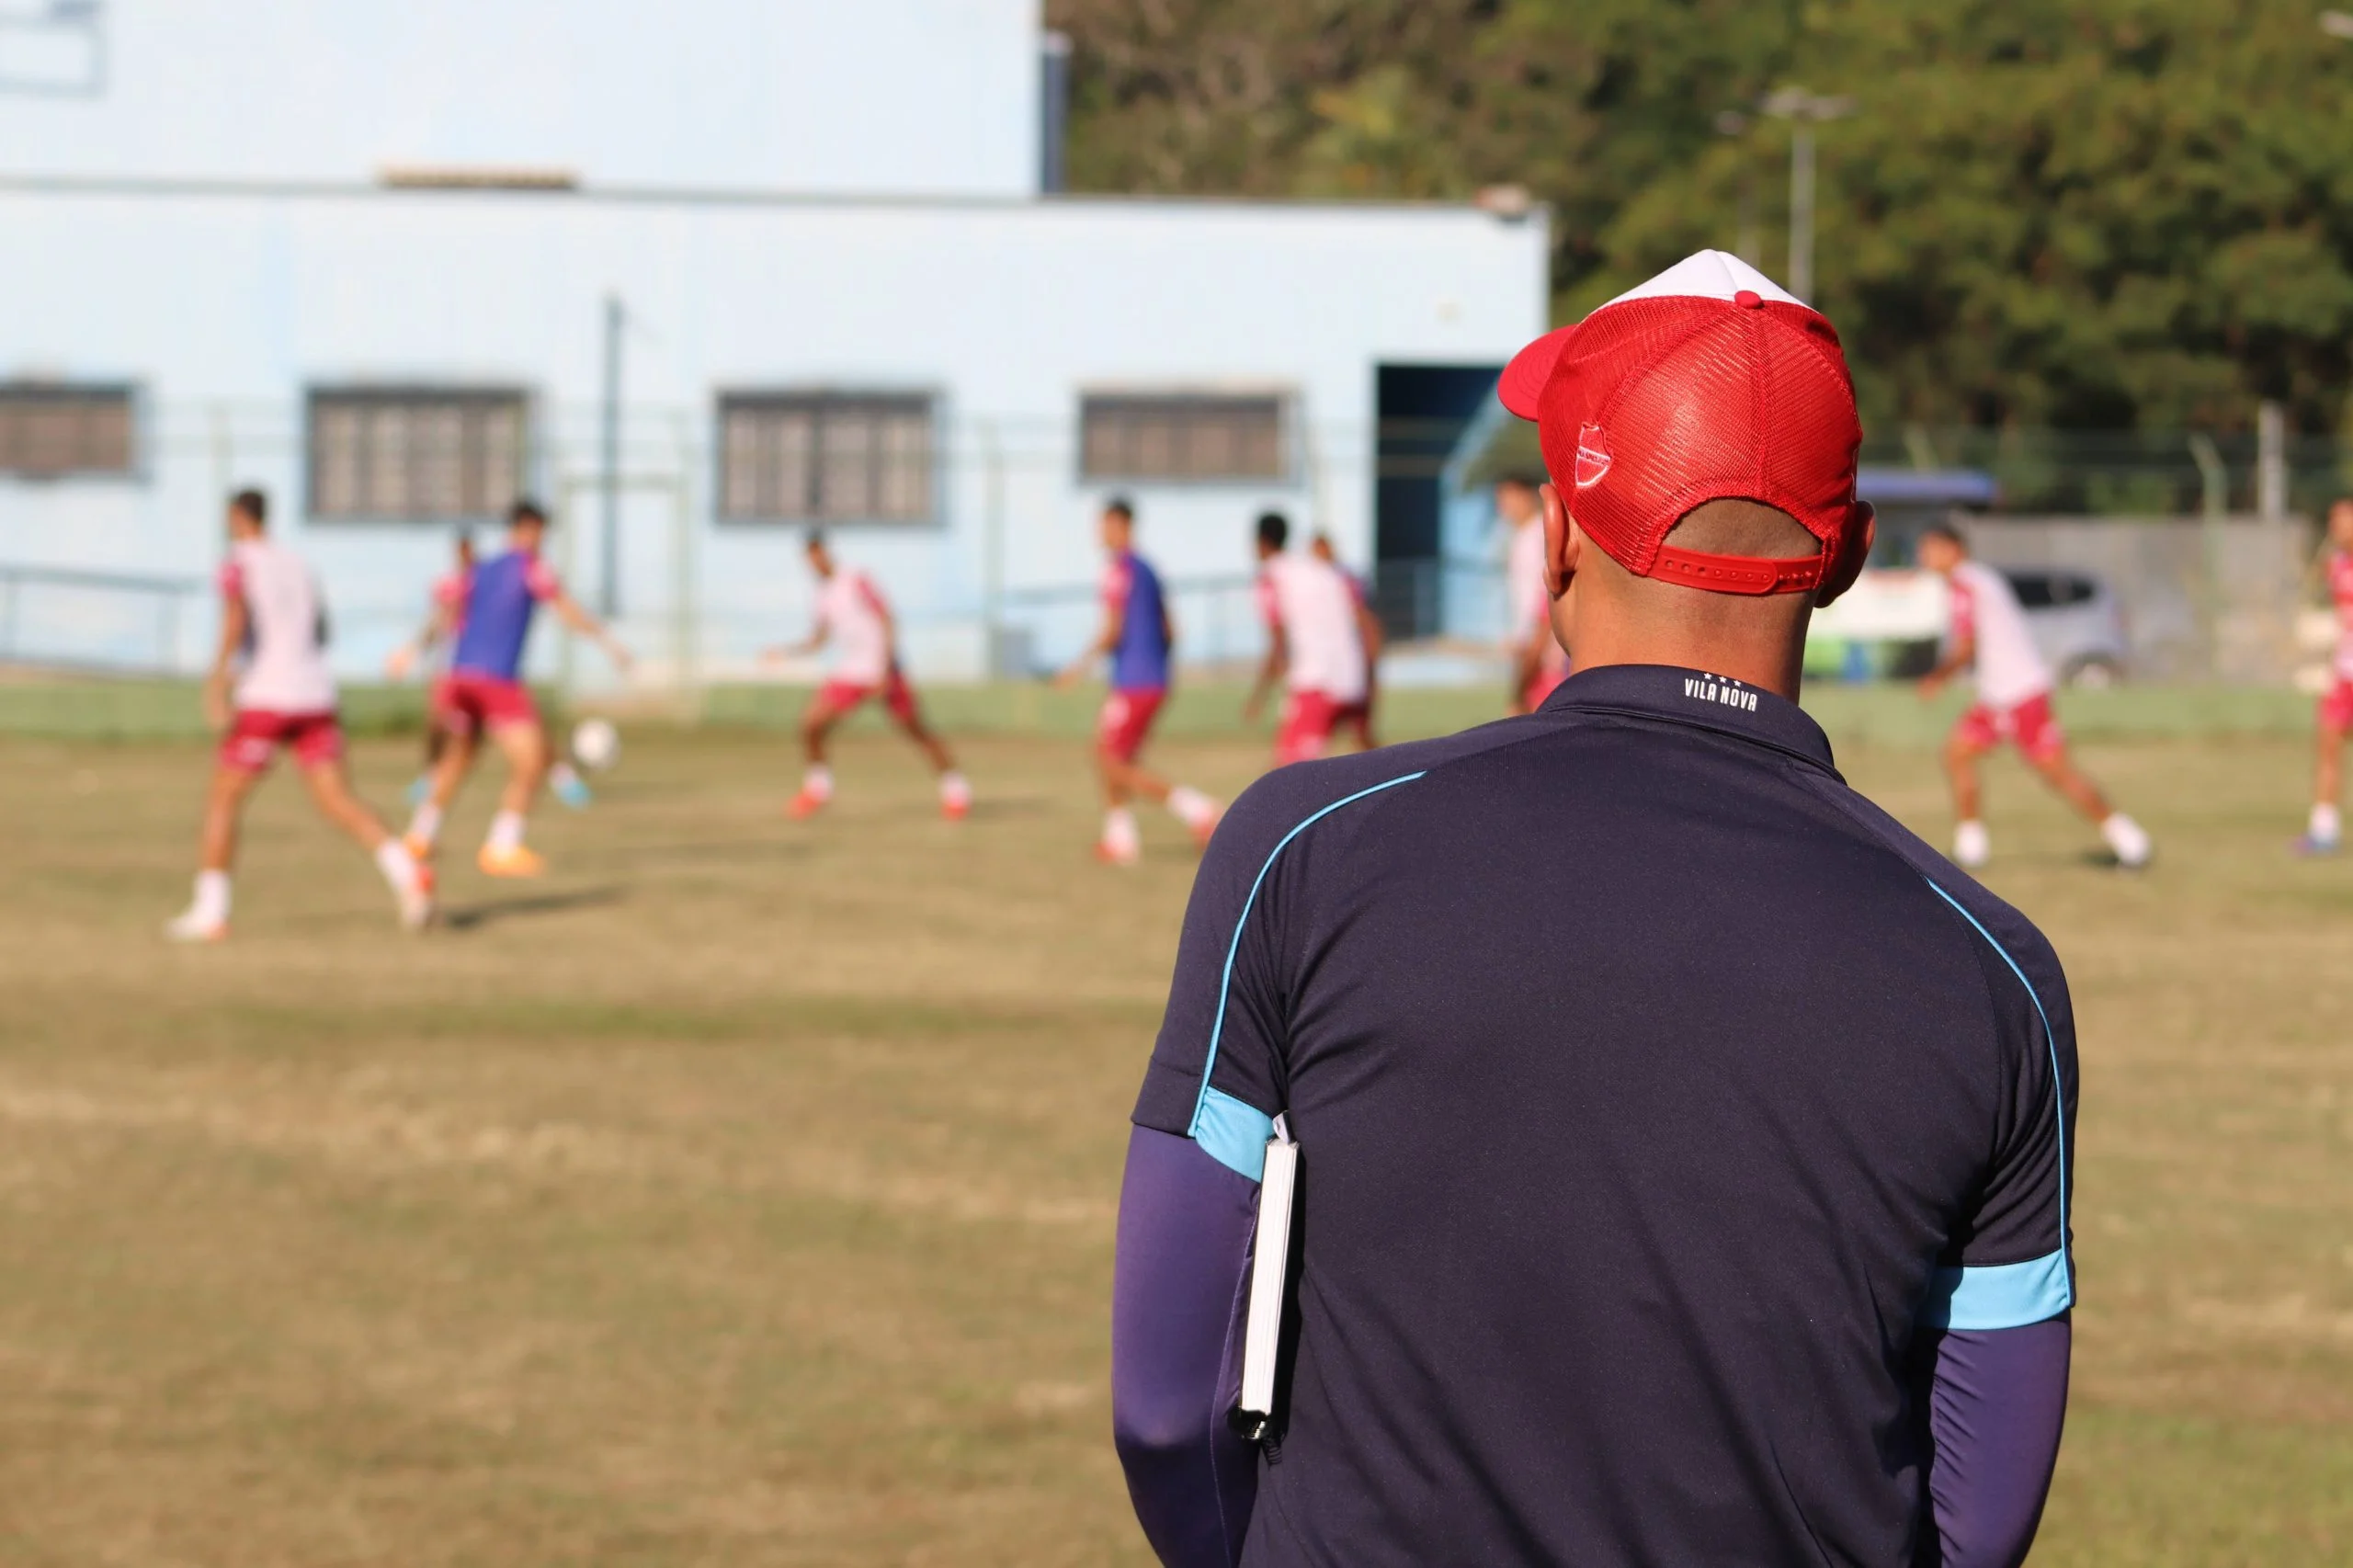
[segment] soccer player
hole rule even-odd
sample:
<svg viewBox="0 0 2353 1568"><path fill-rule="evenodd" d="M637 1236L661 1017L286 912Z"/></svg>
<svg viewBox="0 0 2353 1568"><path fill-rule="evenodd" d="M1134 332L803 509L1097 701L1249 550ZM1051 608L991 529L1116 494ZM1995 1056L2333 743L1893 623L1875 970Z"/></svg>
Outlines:
<svg viewBox="0 0 2353 1568"><path fill-rule="evenodd" d="M1354 731L1361 749L1370 750L1378 747L1373 718L1379 693L1379 662L1385 644L1385 631L1370 607L1367 579L1338 563L1336 548L1328 533L1318 531L1310 541L1311 553L1321 562L1337 571L1347 586L1357 608L1358 627L1365 654L1365 695L1359 702L1341 710L1336 727Z"/></svg>
<svg viewBox="0 0 2353 1568"><path fill-rule="evenodd" d="M1494 489L1497 513L1512 530L1507 546L1506 581L1506 600L1505 646L1511 664L1509 712L1521 713L1535 710L1567 675L1569 661L1553 632L1544 579L1542 517L1539 489L1545 481L1532 474L1516 472L1500 478Z"/></svg>
<svg viewBox="0 0 2353 1568"><path fill-rule="evenodd" d="M807 819L824 808L834 798L835 779L826 759L828 739L834 727L869 698L880 696L889 715L928 758L938 775L941 815L953 822L969 814L972 792L945 744L926 725L895 653L895 623L887 604L867 574L839 566L823 532L812 529L804 540L808 565L820 584L812 634L799 643L769 651L770 658L807 654L832 642L835 658L828 677L803 714L801 730L808 764L802 784L787 809L794 820Z"/></svg>
<svg viewBox="0 0 2353 1568"><path fill-rule="evenodd" d="M480 870L495 877L532 877L544 872L544 859L524 843L528 812L548 771L551 746L538 708L521 676L523 656L537 608L544 602L568 628L598 644L622 671L631 665L631 654L611 632L570 597L540 553L548 529L546 515L537 504L522 499L510 511L507 551L471 569L461 601L449 611L457 619L450 669L440 685L434 721L451 735L426 799L416 807L408 829L407 845L421 859L431 856L449 805L476 760L484 731L507 761L508 774L497 811L476 860Z"/></svg>
<svg viewBox="0 0 2353 1568"><path fill-rule="evenodd" d="M1282 514L1270 512L1256 519L1255 550L1260 565L1256 592L1268 634L1267 653L1244 708L1245 719L1256 720L1278 677L1286 679L1289 693L1275 744L1277 767L1324 756L1343 712L1367 699L1367 667L1362 623L1370 618L1337 569L1308 556L1286 554L1290 526Z"/></svg>
<svg viewBox="0 0 2353 1568"><path fill-rule="evenodd" d="M2016 594L2001 573L1972 559L1962 535L1950 525L1937 524L1922 534L1916 550L1919 565L1945 578L1950 595L1951 633L1946 655L1919 683L1923 697L1932 696L1961 671L1975 665L1976 699L1951 731L1943 754L1958 818L1952 858L1966 869L1982 869L1990 857L1990 838L1982 818L1977 760L2006 740L2013 743L2029 764L2098 829L2122 867L2137 869L2147 863L2154 848L2149 835L2132 818L2112 808L2099 789L2072 763L2063 732L2052 711L2052 676L2033 640Z"/></svg>
<svg viewBox="0 0 2353 1568"><path fill-rule="evenodd" d="M433 906L425 878L409 852L351 790L336 710L335 687L325 660L326 614L315 580L301 559L266 536L267 499L258 490L244 490L228 504L229 557L220 574L223 610L221 638L202 690L207 719L224 733L207 801L192 904L165 927L174 941L216 941L227 936L232 900L232 873L243 806L281 745L291 751L320 813L368 849L394 894L403 926L415 930L428 923Z"/></svg>
<svg viewBox="0 0 2353 1568"><path fill-rule="evenodd" d="M1107 814L1095 854L1107 864L1131 865L1141 857L1140 833L1128 802L1137 795L1165 806L1191 831L1197 845L1205 846L1217 821L1217 803L1197 789L1171 782L1139 765L1137 758L1168 692L1176 631L1157 572L1132 549L1134 514L1131 503L1118 497L1104 505L1097 530L1108 557L1101 590L1104 618L1100 632L1058 678L1060 686L1074 685L1097 659L1109 656L1110 689L1098 718L1096 757L1107 803Z"/></svg>
<svg viewBox="0 0 2353 1568"><path fill-rule="evenodd" d="M2305 835L2296 842L2296 849L2307 855L2336 854L2341 844L2342 754L2348 733L2353 731L2353 497L2338 497L2327 513L2327 547L2324 572L2339 628L2332 683L2317 705L2313 797Z"/></svg>
<svg viewBox="0 0 2353 1568"><path fill-rule="evenodd" d="M391 678L402 681L419 661L453 642L463 626L469 580L477 558L471 532L460 531L456 539L454 569L435 581L430 591L430 613L415 637L397 649L387 658L386 670ZM548 786L563 803L576 811L592 804L594 796L575 768L551 739L542 738L552 759L548 771ZM440 760L448 747L450 733L447 726L427 719L424 768L408 790L412 807L427 798ZM429 682L427 703L428 716L441 713L447 706L448 675L446 668Z"/></svg>

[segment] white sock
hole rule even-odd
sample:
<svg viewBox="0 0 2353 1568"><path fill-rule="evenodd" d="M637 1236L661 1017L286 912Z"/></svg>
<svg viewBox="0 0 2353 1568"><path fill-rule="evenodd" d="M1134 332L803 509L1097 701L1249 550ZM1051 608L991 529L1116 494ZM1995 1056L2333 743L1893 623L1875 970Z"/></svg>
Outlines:
<svg viewBox="0 0 2353 1568"><path fill-rule="evenodd" d="M429 845L436 841L442 824L443 814L442 808L429 799L418 804L412 816L408 830L408 835Z"/></svg>
<svg viewBox="0 0 2353 1568"><path fill-rule="evenodd" d="M1167 809L1180 821L1189 826L1197 827L1214 818L1216 812L1215 802L1202 792L1190 787L1179 785L1170 790L1166 802Z"/></svg>
<svg viewBox="0 0 2353 1568"><path fill-rule="evenodd" d="M1990 857L1990 836L1982 820L1967 819L1956 825L1953 859L1963 868L1975 868L1984 866Z"/></svg>
<svg viewBox="0 0 2353 1568"><path fill-rule="evenodd" d="M214 925L226 923L232 905L231 875L226 870L199 870L195 879L192 912L203 924Z"/></svg>
<svg viewBox="0 0 2353 1568"><path fill-rule="evenodd" d="M2099 824L2102 837L2125 866L2137 866L2148 860L2153 844L2147 833L2128 815L2119 812L2111 814Z"/></svg>
<svg viewBox="0 0 2353 1568"><path fill-rule="evenodd" d="M2341 820L2339 809L2335 803L2315 803L2312 808L2308 826L2309 836L2318 844L2336 845L2341 837Z"/></svg>
<svg viewBox="0 0 2353 1568"><path fill-rule="evenodd" d="M1141 849L1140 833L1132 812L1126 807L1115 807L1107 812L1101 840L1103 846L1116 855L1126 857L1139 854Z"/></svg>
<svg viewBox="0 0 2353 1568"><path fill-rule="evenodd" d="M486 840L486 847L495 854L511 854L522 846L525 829L525 819L522 813L508 810L501 810L494 815Z"/></svg>
<svg viewBox="0 0 2353 1568"><path fill-rule="evenodd" d="M399 838L388 838L374 850L374 859L381 873L395 892L404 892L414 885L417 875L416 865L409 851Z"/></svg>
<svg viewBox="0 0 2353 1568"><path fill-rule="evenodd" d="M820 764L811 766L804 774L802 791L817 801L829 801L834 796L834 778L829 767Z"/></svg>
<svg viewBox="0 0 2353 1568"><path fill-rule="evenodd" d="M972 794L968 782L960 772L951 769L939 776L939 796L944 804L959 808L970 806Z"/></svg>

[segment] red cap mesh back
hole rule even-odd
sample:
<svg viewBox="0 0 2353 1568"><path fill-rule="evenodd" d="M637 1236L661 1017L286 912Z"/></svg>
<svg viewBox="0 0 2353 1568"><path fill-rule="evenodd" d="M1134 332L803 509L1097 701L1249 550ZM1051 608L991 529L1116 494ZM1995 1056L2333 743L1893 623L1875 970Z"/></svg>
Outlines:
<svg viewBox="0 0 2353 1568"><path fill-rule="evenodd" d="M1540 437L1547 465L1582 530L1631 573L1651 575L1665 536L1684 515L1712 499L1747 498L1786 512L1823 541L1824 557L1836 555L1859 521L1853 502L1860 429L1842 349L1831 324L1811 309L1744 293L1732 301L1683 295L1631 299L1602 308L1563 339L1538 401Z"/></svg>

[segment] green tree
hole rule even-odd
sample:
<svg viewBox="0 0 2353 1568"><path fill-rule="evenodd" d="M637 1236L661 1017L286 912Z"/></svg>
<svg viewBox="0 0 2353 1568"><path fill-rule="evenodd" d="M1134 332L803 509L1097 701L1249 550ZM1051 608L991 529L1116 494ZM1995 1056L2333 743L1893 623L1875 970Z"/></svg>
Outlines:
<svg viewBox="0 0 2353 1568"><path fill-rule="evenodd" d="M2259 397L2285 398L2304 428L2336 429L2345 419L2353 288L2353 46L2322 35L2311 12L2243 0L2097 0L2056 7L2008 0L1734 3L1719 0L1056 0L1048 10L1078 41L1073 173L1095 188L1302 196L1464 197L1486 183L1524 183L1553 208L1555 309L1567 319L1697 245L1733 246L1745 192L1761 215L1769 272L1785 256L1787 127L1752 112L1764 93L1790 83L1853 97L1855 113L1823 130L1816 273L1821 301L1842 324L1872 419L2084 426L2245 426ZM1726 110L1748 116L1739 135L1720 132Z"/></svg>

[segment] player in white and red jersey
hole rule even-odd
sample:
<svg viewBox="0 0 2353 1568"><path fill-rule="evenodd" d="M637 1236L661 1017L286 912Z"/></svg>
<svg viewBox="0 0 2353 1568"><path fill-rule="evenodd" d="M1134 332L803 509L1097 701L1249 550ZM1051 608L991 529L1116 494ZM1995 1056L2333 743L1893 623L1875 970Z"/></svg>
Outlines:
<svg viewBox="0 0 2353 1568"><path fill-rule="evenodd" d="M1949 734L1944 756L1957 811L1954 861L1972 869L1986 864L1991 842L1982 819L1977 759L2006 740L2015 744L2027 762L2098 828L2120 865L2132 869L2146 864L2153 847L2148 834L2130 817L2111 807L2097 785L2075 767L2050 702L2054 682L2006 577L1972 558L1959 530L1939 523L1923 533L1916 550L1919 565L1946 578L1950 604L1950 634L1946 654L1921 682L1923 696L1932 696L1961 671L1975 666L1976 699Z"/></svg>
<svg viewBox="0 0 2353 1568"><path fill-rule="evenodd" d="M2305 833L2295 846L2305 854L2333 854L2339 848L2342 835L2340 810L2343 751L2348 733L2353 732L2353 497L2340 497L2330 506L2323 571L2338 628L2330 682L2318 705L2315 720L2316 744L2313 799Z"/></svg>
<svg viewBox="0 0 2353 1568"><path fill-rule="evenodd" d="M1505 649L1511 664L1510 712L1531 712L1565 679L1570 664L1554 633L1551 613L1552 600L1545 583L1540 477L1515 472L1499 480L1494 489L1497 514L1511 530L1506 550Z"/></svg>
<svg viewBox="0 0 2353 1568"><path fill-rule="evenodd" d="M407 850L350 789L337 715L335 687L325 659L326 611L314 579L302 560L266 537L267 497L249 489L234 494L228 506L229 554L219 577L223 604L222 637L202 690L208 719L223 733L207 802L193 901L165 929L176 941L217 940L226 936L231 907L231 876L243 806L281 745L291 751L322 815L369 848L394 893L404 926L419 928L431 917L431 901L426 880Z"/></svg>
<svg viewBox="0 0 2353 1568"><path fill-rule="evenodd" d="M1256 597L1269 636L1267 653L1245 708L1245 718L1256 719L1277 678L1285 677L1289 693L1275 744L1277 767L1324 756L1343 713L1366 700L1368 683L1364 625L1370 618L1337 569L1306 555L1286 554L1289 523L1280 514L1267 513L1257 519L1255 548L1260 563Z"/></svg>
<svg viewBox="0 0 2353 1568"><path fill-rule="evenodd" d="M963 819L971 810L971 790L943 742L926 725L915 695L896 656L894 622L886 602L867 574L837 564L823 534L813 529L804 542L808 564L819 583L813 633L800 643L769 651L772 658L811 653L830 642L835 656L827 678L804 712L801 729L808 763L802 785L787 808L790 815L802 820L823 809L834 796L834 778L827 761L827 741L835 725L867 699L877 696L904 733L924 752L938 772L941 813L951 821Z"/></svg>
<svg viewBox="0 0 2353 1568"><path fill-rule="evenodd" d="M1371 607L1367 580L1340 563L1331 536L1319 530L1310 541L1310 551L1316 560L1338 572L1357 606L1358 631L1364 651L1366 671L1365 694L1358 703L1344 708L1336 720L1336 730L1354 732L1361 749L1375 749L1379 744L1375 732L1374 714L1379 698L1379 666L1386 634Z"/></svg>

